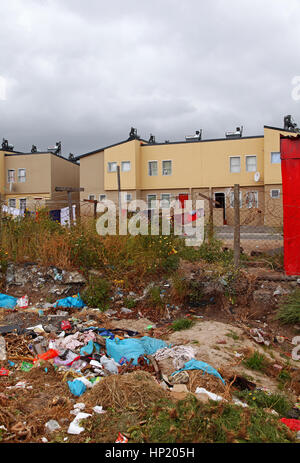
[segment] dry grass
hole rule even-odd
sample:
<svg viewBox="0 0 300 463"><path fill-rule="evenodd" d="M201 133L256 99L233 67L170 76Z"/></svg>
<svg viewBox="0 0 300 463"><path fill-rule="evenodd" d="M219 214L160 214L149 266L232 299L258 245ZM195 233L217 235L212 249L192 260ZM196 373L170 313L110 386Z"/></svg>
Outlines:
<svg viewBox="0 0 300 463"><path fill-rule="evenodd" d="M136 408L140 410L149 408L149 404L169 396L153 378L149 373L142 371L121 375L113 375L105 378L92 389L85 394L85 403L88 405L102 405L104 409L111 409L122 412L125 409Z"/></svg>

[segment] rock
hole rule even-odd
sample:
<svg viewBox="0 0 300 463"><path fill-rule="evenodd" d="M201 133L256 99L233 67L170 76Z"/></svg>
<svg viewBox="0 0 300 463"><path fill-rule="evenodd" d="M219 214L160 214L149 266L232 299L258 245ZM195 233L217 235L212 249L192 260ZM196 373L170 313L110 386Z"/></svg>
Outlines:
<svg viewBox="0 0 300 463"><path fill-rule="evenodd" d="M7 359L6 350L6 343L4 337L0 336L0 361L5 361Z"/></svg>
<svg viewBox="0 0 300 463"><path fill-rule="evenodd" d="M277 296L278 294L278 296L285 295L290 293L290 291L288 290L283 289L281 286L278 286L276 290L274 291L273 296Z"/></svg>
<svg viewBox="0 0 300 463"><path fill-rule="evenodd" d="M176 392L171 391L170 393L173 399L174 398L176 400L184 400L186 398L187 394L188 393L182 392Z"/></svg>
<svg viewBox="0 0 300 463"><path fill-rule="evenodd" d="M63 271L63 282L66 284L86 284L87 282L86 278L83 275L77 271L67 272Z"/></svg>
<svg viewBox="0 0 300 463"><path fill-rule="evenodd" d="M186 385L184 384L175 384L173 387L172 391L174 392L183 393L187 393L189 392Z"/></svg>

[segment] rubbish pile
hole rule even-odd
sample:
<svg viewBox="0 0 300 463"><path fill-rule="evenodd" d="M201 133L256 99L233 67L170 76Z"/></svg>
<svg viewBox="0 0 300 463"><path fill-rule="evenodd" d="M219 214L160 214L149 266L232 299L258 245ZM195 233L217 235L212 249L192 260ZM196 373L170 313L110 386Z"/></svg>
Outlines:
<svg viewBox="0 0 300 463"><path fill-rule="evenodd" d="M92 319L81 320L79 311L86 306L78 293L76 295L59 300L49 308L50 312L52 307L55 313L40 319L40 323L25 327L17 323L0 325L0 405L1 395L8 391L20 390L29 391L33 386L23 377L31 374L36 370L42 370L45 375L45 382L51 368L64 384L68 386L69 400L76 401L79 396L83 400L97 390L97 405L88 408L84 402L73 403L70 409L70 418L67 429L67 434L76 435L84 431L81 421L89 418L94 414L106 413L105 404L109 403L108 395L119 387L114 380L123 376L126 387L131 386L132 391L139 389L140 385L131 383L132 379L126 380L126 375L140 372L151 377L155 383L157 390L170 395L174 400L181 399L191 393L201 401L225 401L245 408L249 405L233 396L230 390L231 385L240 390L255 390L256 384L240 376L230 377L202 360L197 359L197 354L193 346L172 344L132 329L113 328L107 323ZM28 307L28 296L18 299L0 293L0 306L10 310L19 309ZM59 419L49 419L42 425L47 435L58 431L62 428ZM15 435L24 436L29 440L33 431L20 422L12 425L10 431L14 428ZM174 369L171 374L165 375L161 368L161 362L170 358ZM282 422L298 431L299 420L295 419ZM0 412L0 430L8 429L9 420L1 422ZM121 433L116 436L118 442L129 442ZM257 330L251 333L255 338L263 335ZM1 379L10 379L12 383L1 382ZM49 442L44 435L41 442ZM20 371L24 375L19 378ZM60 399L55 399L57 405Z"/></svg>

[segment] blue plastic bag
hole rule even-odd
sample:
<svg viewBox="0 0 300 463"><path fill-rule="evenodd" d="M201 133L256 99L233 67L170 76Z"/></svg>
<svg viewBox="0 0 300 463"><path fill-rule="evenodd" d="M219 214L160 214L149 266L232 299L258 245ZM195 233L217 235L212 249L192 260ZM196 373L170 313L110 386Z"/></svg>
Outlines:
<svg viewBox="0 0 300 463"><path fill-rule="evenodd" d="M0 307L2 308L6 308L13 309L16 307L18 299L12 296L7 295L3 294L0 294Z"/></svg>
<svg viewBox="0 0 300 463"><path fill-rule="evenodd" d="M203 370L203 374L206 373L210 374L218 378L225 384L224 380L218 372L213 367L206 363L201 361L197 361L196 359L191 359L190 361L186 362L183 368L173 373L172 376L181 371L188 370L195 370L200 369L198 370Z"/></svg>
<svg viewBox="0 0 300 463"><path fill-rule="evenodd" d="M72 394L78 397L82 395L86 390L87 388L83 382L79 380L76 380L72 381L68 381L67 383Z"/></svg>
<svg viewBox="0 0 300 463"><path fill-rule="evenodd" d="M94 344L92 340L91 339L88 343L88 344L81 348L80 352L80 356L92 355L94 348Z"/></svg>
<svg viewBox="0 0 300 463"><path fill-rule="evenodd" d="M85 305L82 299L81 298L79 292L78 295L73 296L58 300L54 305L54 307L71 308L83 308Z"/></svg>
<svg viewBox="0 0 300 463"><path fill-rule="evenodd" d="M106 345L107 355L114 359L118 364L124 356L129 361L133 359L132 365L138 365L138 358L141 356L154 354L156 351L162 348L167 347L167 345L164 341L152 338L146 336L140 339L125 339L121 340L118 338L112 339L106 339Z"/></svg>

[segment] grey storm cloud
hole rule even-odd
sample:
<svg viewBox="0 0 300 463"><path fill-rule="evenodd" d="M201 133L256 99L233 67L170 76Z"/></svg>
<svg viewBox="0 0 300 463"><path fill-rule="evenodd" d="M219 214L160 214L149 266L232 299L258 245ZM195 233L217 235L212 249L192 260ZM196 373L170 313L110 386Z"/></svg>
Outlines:
<svg viewBox="0 0 300 463"><path fill-rule="evenodd" d="M207 2L196 0L154 0L150 2L115 0L108 2L100 0L34 0L1 0L0 54L0 75L5 81L5 99L0 100L1 127L0 136L6 138L19 150L28 151L33 143L43 150L61 139L64 153L80 154L127 138L131 126L137 127L139 135L146 140L152 132L158 141L182 139L202 127L204 138L223 137L225 132L243 124L245 135L262 134L263 124L281 126L284 114L291 114L300 121L300 102L292 99L292 78L299 75L300 5L298 0L214 0Z"/></svg>

